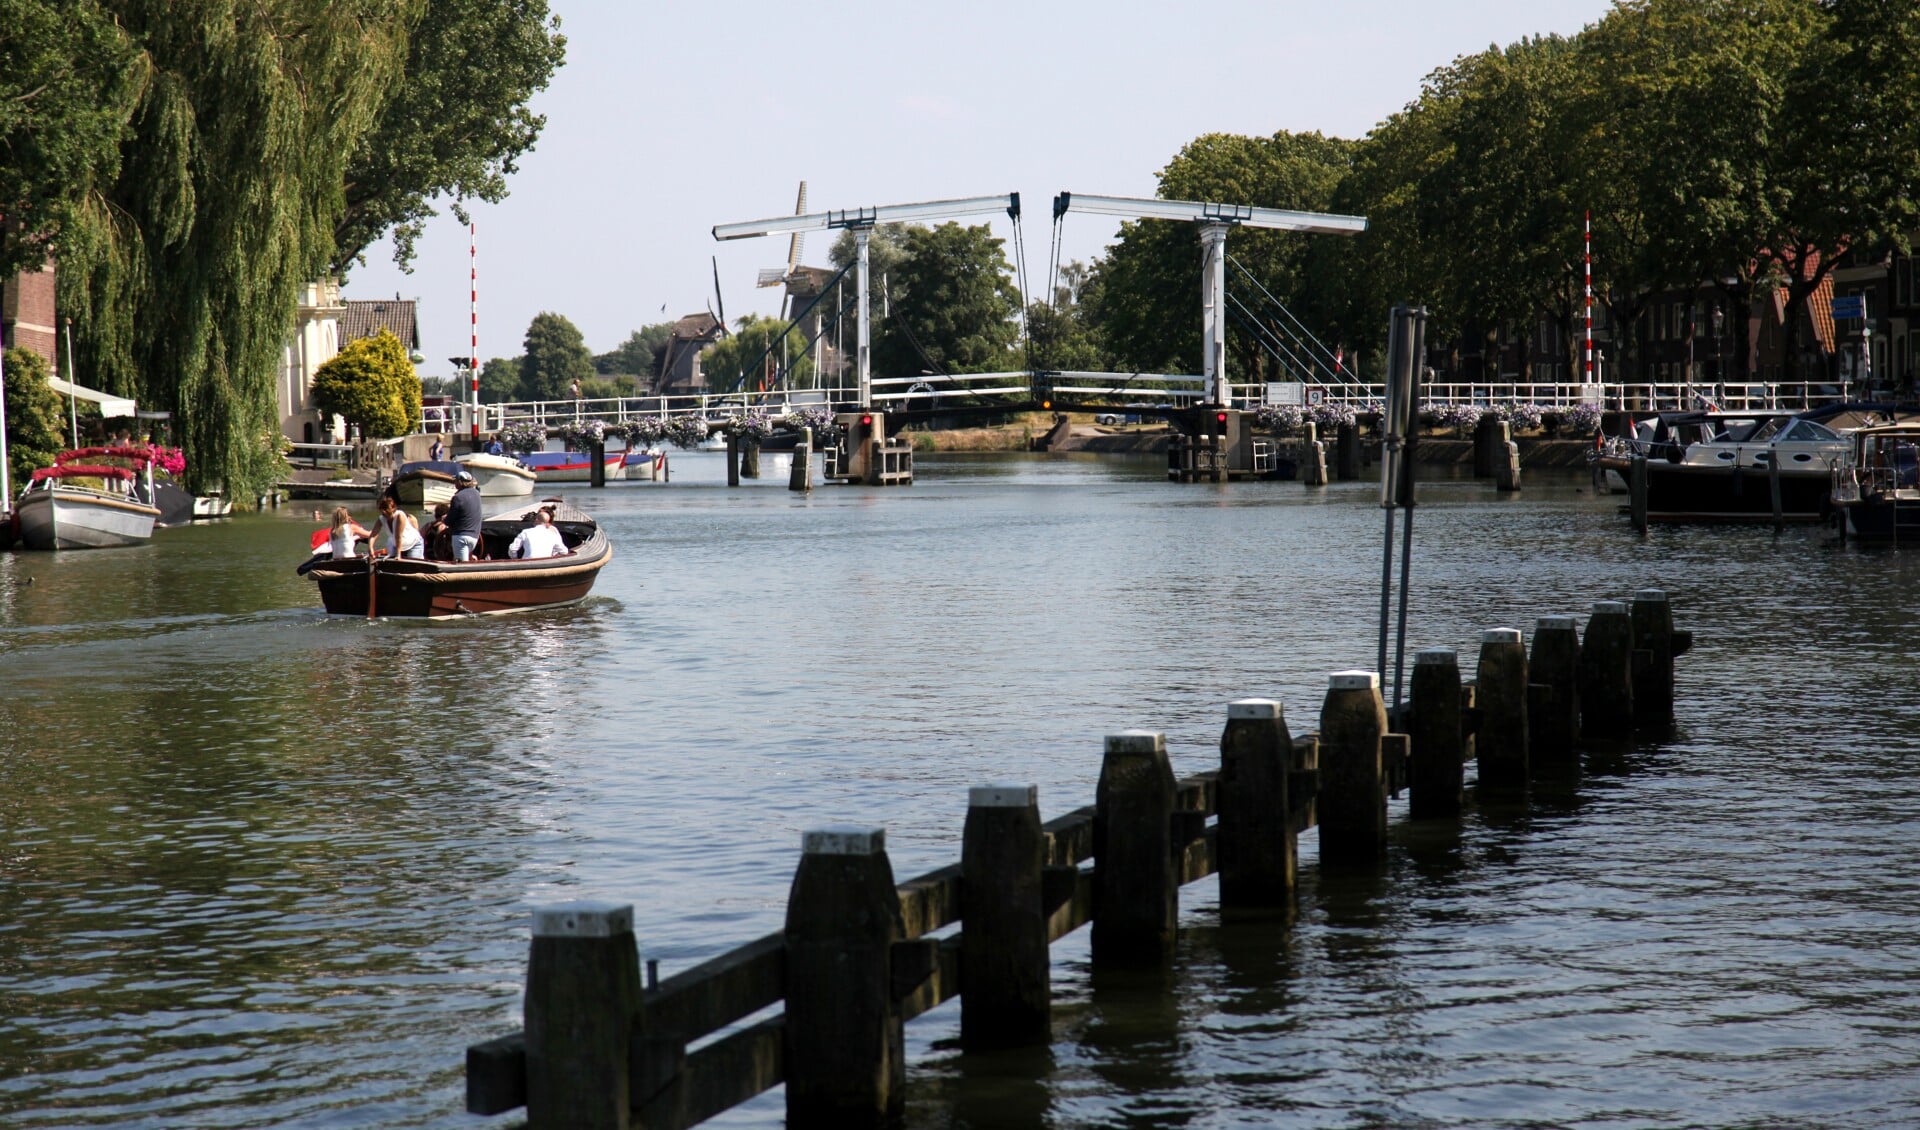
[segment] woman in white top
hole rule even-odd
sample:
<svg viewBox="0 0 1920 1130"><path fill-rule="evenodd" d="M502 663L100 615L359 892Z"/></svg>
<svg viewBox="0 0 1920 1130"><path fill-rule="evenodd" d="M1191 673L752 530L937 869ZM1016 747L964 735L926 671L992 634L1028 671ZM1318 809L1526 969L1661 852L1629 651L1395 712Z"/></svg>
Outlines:
<svg viewBox="0 0 1920 1130"><path fill-rule="evenodd" d="M376 523L378 532L374 537L385 536L390 552L397 551L398 556L415 559L424 559L425 541L414 518L399 507L397 502L391 495L383 495L380 500L380 515Z"/></svg>
<svg viewBox="0 0 1920 1130"><path fill-rule="evenodd" d="M516 537L509 550L509 557L518 559L563 556L568 552L560 533L552 524L553 514L551 509L544 507L534 512L535 524L524 528Z"/></svg>
<svg viewBox="0 0 1920 1130"><path fill-rule="evenodd" d="M356 543L358 539L371 537L370 532L356 522L344 505L334 510L329 538L330 556L336 560L355 558Z"/></svg>

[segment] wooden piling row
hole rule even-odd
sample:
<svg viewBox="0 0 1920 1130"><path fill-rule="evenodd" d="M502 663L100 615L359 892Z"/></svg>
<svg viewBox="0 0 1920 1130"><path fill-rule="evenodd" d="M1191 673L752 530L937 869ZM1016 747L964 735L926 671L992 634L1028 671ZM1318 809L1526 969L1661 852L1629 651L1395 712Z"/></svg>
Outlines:
<svg viewBox="0 0 1920 1130"><path fill-rule="evenodd" d="M1044 1046L1051 1040L1050 942L1090 922L1095 968L1165 968L1176 950L1180 885L1218 873L1222 917L1289 917L1295 900L1298 832L1318 823L1322 866L1377 866L1387 853L1387 796L1408 786L1411 819L1455 818L1462 808L1463 761L1477 754L1483 791L1524 790L1530 771L1574 763L1579 734L1594 735L1614 716L1671 717L1673 661L1692 641L1675 629L1664 591L1641 590L1632 603L1597 603L1583 640L1571 616L1541 617L1530 658L1516 629L1483 632L1475 683L1463 685L1456 651L1436 648L1417 652L1404 734L1392 733L1375 671L1330 674L1317 734L1294 738L1278 700L1245 698L1229 704L1217 769L1176 780L1163 733L1131 730L1106 736L1095 804L1042 823L1035 785L999 783L970 789L959 863L897 884L880 827L834 826L805 833L783 930L643 989L629 905L573 902L535 910L523 1031L468 1048L468 1110L493 1115L525 1104L530 1127L689 1127L776 1085L786 1084L787 1124L798 1129L897 1125L905 1099L904 1021L959 995L961 1044L969 1052ZM784 1013L701 1041L783 1001Z"/></svg>

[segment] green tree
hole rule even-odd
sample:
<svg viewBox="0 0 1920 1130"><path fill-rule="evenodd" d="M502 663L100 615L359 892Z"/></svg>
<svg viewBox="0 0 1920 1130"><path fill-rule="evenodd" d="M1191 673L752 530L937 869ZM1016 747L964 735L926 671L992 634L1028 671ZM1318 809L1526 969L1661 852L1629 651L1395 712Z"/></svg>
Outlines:
<svg viewBox="0 0 1920 1130"><path fill-rule="evenodd" d="M907 375L923 372L994 372L1021 363L1013 351L1022 306L1000 240L992 236L988 225L965 227L951 221L937 227L911 227L904 232L904 258L889 271L887 300L890 316L878 321L873 343L873 367L876 374Z"/></svg>
<svg viewBox="0 0 1920 1130"><path fill-rule="evenodd" d="M86 198L62 242L61 302L74 316L80 370L96 375L102 387L169 410L186 457L189 490L223 482L230 496L248 497L279 472L275 376L300 289L332 262L347 162L403 74L408 28L424 9L424 0L342 0L322 5L286 0L180 0L167 4L101 0L139 51L133 114L117 178Z"/></svg>
<svg viewBox="0 0 1920 1130"><path fill-rule="evenodd" d="M21 347L6 349L4 356L4 389L6 412L6 436L11 487L17 492L33 470L52 465L55 456L64 447L67 425L61 399L48 382L50 372L46 361L37 352Z"/></svg>
<svg viewBox="0 0 1920 1130"><path fill-rule="evenodd" d="M41 266L79 202L100 183L110 183L116 175L132 97L134 52L126 37L97 3L42 0L0 0L0 116L0 212L9 222L0 228L0 277Z"/></svg>
<svg viewBox="0 0 1920 1130"><path fill-rule="evenodd" d="M1028 362L1033 369L1056 371L1103 371L1107 364L1098 343L1098 330L1083 318L1085 308L1078 305L1034 302L1028 305L1027 323L1030 348Z"/></svg>
<svg viewBox="0 0 1920 1130"><path fill-rule="evenodd" d="M366 438L384 438L408 434L421 419L421 384L403 343L390 330L382 329L374 336L353 341L315 371L311 389L314 403L323 412L337 414L358 427Z"/></svg>
<svg viewBox="0 0 1920 1130"><path fill-rule="evenodd" d="M335 224L334 269L342 271L387 231L393 233L396 263L408 266L424 222L435 214L430 202L440 197L500 202L519 158L533 147L545 120L527 109L529 98L544 89L563 60L566 42L544 0L431 0L408 30L404 78L382 109L378 123L360 137L345 177L345 208Z"/></svg>
<svg viewBox="0 0 1920 1130"><path fill-rule="evenodd" d="M571 387L576 381L583 382L594 376L592 357L579 330L569 319L556 313L542 312L534 317L525 335L518 396L526 400L559 400L571 397Z"/></svg>
<svg viewBox="0 0 1920 1130"><path fill-rule="evenodd" d="M655 375L657 355L671 337L674 323L666 322L648 325L632 332L627 340L613 350L593 356L596 372L606 376L623 375L650 378Z"/></svg>
<svg viewBox="0 0 1920 1130"><path fill-rule="evenodd" d="M480 375L480 398L483 403L500 403L513 400L520 383L524 357L517 357L510 359L496 357L487 361L482 367Z"/></svg>
<svg viewBox="0 0 1920 1130"><path fill-rule="evenodd" d="M1090 314L1108 348L1123 367L1147 371L1194 371L1201 353L1200 252L1194 225L1151 220L1123 223L1120 238L1099 268L1099 298ZM1268 138L1205 134L1186 145L1159 174L1158 196L1165 199L1231 203L1325 212L1351 161L1352 143L1314 133L1295 134L1283 131ZM1310 241L1329 237L1248 228L1231 234L1227 250L1260 284L1291 309L1307 295L1305 267ZM1258 379L1271 365L1255 334L1228 333L1229 365L1246 379ZM1266 301L1236 267L1229 266L1229 292L1257 311Z"/></svg>
<svg viewBox="0 0 1920 1130"><path fill-rule="evenodd" d="M784 351L779 341L791 323L777 318L749 315L738 320L734 331L708 348L702 355L702 366L709 388L718 391L757 390L778 387L784 379L785 387L807 387L812 377L812 361L802 350L804 339L797 331L786 335Z"/></svg>

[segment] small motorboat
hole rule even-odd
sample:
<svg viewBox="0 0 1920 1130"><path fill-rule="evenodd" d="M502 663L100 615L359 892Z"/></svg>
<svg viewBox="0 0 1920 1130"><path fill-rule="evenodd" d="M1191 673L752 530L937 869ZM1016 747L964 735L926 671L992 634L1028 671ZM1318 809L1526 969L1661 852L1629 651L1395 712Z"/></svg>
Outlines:
<svg viewBox="0 0 1920 1130"><path fill-rule="evenodd" d="M1879 542L1920 541L1920 422L1909 421L1862 429L1852 432L1853 454L1849 466L1835 470L1832 500L1846 537Z"/></svg>
<svg viewBox="0 0 1920 1130"><path fill-rule="evenodd" d="M402 504L417 507L429 507L451 500L455 491L455 475L465 467L459 462L443 460L409 462L401 465L388 488Z"/></svg>
<svg viewBox="0 0 1920 1130"><path fill-rule="evenodd" d="M532 495L537 479L535 472L518 459L511 456L494 455L483 452L475 452L457 456L455 462L473 474L482 497L519 497Z"/></svg>
<svg viewBox="0 0 1920 1130"><path fill-rule="evenodd" d="M447 618L555 607L578 603L589 594L600 570L612 559L612 549L605 533L590 516L556 498L521 505L485 518L482 528L482 555L469 562L363 557L337 560L316 555L298 570L316 582L327 613L360 616ZM569 553L547 558L511 559L506 556L514 539L543 505L555 506L555 524Z"/></svg>
<svg viewBox="0 0 1920 1130"><path fill-rule="evenodd" d="M651 481L661 477L665 469L667 457L665 451L656 448L646 450L628 451L623 454L624 477L629 480Z"/></svg>
<svg viewBox="0 0 1920 1130"><path fill-rule="evenodd" d="M1595 466L1615 489L1626 489L1635 457L1645 456L1648 481L1647 516L1652 521L1768 521L1774 517L1772 481L1777 463L1782 520L1811 521L1823 515L1832 486L1832 471L1849 457L1850 441L1823 420L1834 418L1831 409L1806 412L1692 412L1663 414L1635 425L1632 434L1607 441L1593 453Z"/></svg>
<svg viewBox="0 0 1920 1130"><path fill-rule="evenodd" d="M67 462L34 471L30 483L17 500L16 513L20 542L25 548L37 550L67 550L140 545L149 541L161 510L144 499L136 487L136 474L127 467Z"/></svg>
<svg viewBox="0 0 1920 1130"><path fill-rule="evenodd" d="M592 458L589 453L570 451L530 452L521 457L521 461L533 470L539 483L591 482ZM604 454L604 478L609 481L626 478L625 453L613 451Z"/></svg>

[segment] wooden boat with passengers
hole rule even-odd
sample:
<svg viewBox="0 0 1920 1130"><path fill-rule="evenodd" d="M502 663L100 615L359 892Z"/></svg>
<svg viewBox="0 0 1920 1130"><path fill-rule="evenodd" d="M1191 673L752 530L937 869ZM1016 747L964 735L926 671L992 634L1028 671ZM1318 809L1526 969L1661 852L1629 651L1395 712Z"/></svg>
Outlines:
<svg viewBox="0 0 1920 1130"><path fill-rule="evenodd" d="M600 570L612 559L612 548L605 533L589 515L558 499L545 499L497 513L483 520L481 548L470 562L362 556L337 560L317 555L298 570L316 582L327 613L341 615L446 618L556 607L578 603L589 594ZM510 545L543 505L554 507L554 523L568 552L565 556L519 559L508 558Z"/></svg>

